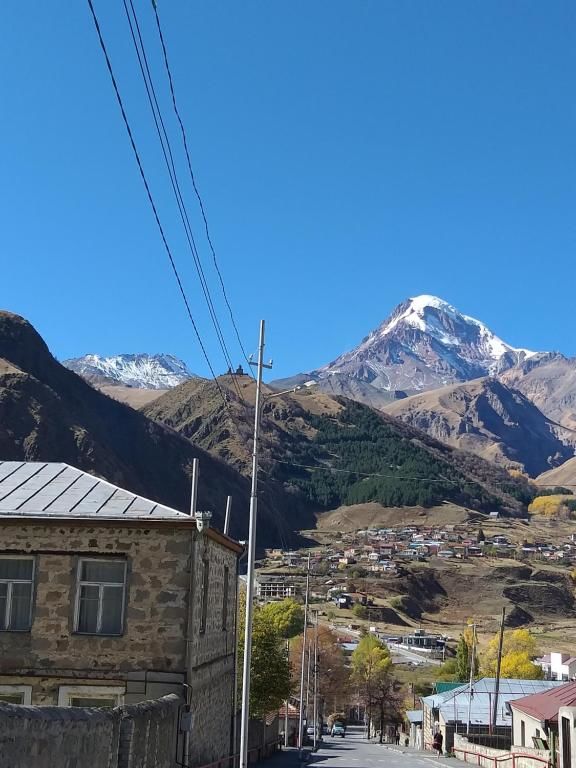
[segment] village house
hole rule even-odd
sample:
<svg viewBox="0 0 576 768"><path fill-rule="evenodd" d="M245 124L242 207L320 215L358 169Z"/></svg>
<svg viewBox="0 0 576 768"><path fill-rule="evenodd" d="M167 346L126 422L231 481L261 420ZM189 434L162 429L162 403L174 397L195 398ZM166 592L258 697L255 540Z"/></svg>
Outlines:
<svg viewBox="0 0 576 768"><path fill-rule="evenodd" d="M537 659L533 662L542 668L546 679L550 680L571 681L576 679L576 657L567 653L553 652Z"/></svg>
<svg viewBox="0 0 576 768"><path fill-rule="evenodd" d="M571 707L576 706L576 682L571 682L540 693L519 699L510 703L512 714L512 744L517 746L550 749L555 750L558 744L559 730L559 711L561 707Z"/></svg>
<svg viewBox="0 0 576 768"><path fill-rule="evenodd" d="M471 697L469 685L465 684L452 689L421 698L423 713L423 738L425 748L431 744L435 732L440 731L443 735L445 751L450 751L454 744L454 735L467 733L468 727L468 717L470 717L470 733L476 738L490 734L499 737L502 748L509 748L512 741L512 718L509 703L528 695L546 691L562 684L552 681L513 679L501 679L499 687L495 728L491 730L491 725L496 693L496 678L482 678L474 682Z"/></svg>
<svg viewBox="0 0 576 768"><path fill-rule="evenodd" d="M209 514L200 513L197 519L127 491L63 463L1 461L0 466L0 699L13 703L40 705L115 707L175 693L188 702L194 722L189 754L192 766L217 760L230 753L234 675L237 563L243 547L209 526Z"/></svg>

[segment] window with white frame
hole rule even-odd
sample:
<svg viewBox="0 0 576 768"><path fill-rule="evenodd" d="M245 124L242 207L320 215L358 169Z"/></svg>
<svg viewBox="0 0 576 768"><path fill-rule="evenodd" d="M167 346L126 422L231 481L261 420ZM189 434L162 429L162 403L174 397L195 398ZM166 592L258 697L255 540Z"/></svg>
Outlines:
<svg viewBox="0 0 576 768"><path fill-rule="evenodd" d="M65 707L90 707L111 708L119 706L123 704L124 694L124 688L119 686L77 685L79 686L60 686L58 696L58 706Z"/></svg>
<svg viewBox="0 0 576 768"><path fill-rule="evenodd" d="M32 686L26 685L0 685L0 702L21 705L32 705Z"/></svg>
<svg viewBox="0 0 576 768"><path fill-rule="evenodd" d="M126 564L124 560L87 559L83 558L78 563L78 578L75 617L75 631L79 633L109 635L120 635L123 631L126 573Z"/></svg>
<svg viewBox="0 0 576 768"><path fill-rule="evenodd" d="M32 614L32 602L34 571L34 557L24 557L0 555L0 631L26 631L31 628Z"/></svg>

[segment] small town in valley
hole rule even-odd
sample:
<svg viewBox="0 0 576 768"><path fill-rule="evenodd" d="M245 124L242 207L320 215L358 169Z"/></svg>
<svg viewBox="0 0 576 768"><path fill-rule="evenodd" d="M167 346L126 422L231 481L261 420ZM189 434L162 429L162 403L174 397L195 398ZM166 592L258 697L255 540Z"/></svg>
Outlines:
<svg viewBox="0 0 576 768"><path fill-rule="evenodd" d="M0 32L0 161L0 768L501 768L576 768L576 344L573 305L576 186L576 6L564 0L307 0L120 0L6 2Z"/></svg>

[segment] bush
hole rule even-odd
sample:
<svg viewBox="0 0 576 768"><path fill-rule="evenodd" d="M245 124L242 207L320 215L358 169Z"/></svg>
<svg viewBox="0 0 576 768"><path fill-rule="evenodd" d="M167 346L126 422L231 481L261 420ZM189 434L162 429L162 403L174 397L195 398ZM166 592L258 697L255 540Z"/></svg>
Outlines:
<svg viewBox="0 0 576 768"><path fill-rule="evenodd" d="M356 603L353 607L352 611L355 617L360 619L364 619L368 618L368 611L366 607L358 603Z"/></svg>

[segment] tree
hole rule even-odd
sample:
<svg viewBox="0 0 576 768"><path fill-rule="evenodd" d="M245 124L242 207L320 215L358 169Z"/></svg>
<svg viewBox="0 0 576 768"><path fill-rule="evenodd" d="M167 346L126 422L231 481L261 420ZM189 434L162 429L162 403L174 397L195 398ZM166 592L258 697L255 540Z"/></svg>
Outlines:
<svg viewBox="0 0 576 768"><path fill-rule="evenodd" d="M349 686L350 680L345 657L336 634L325 625L319 625L318 632L318 687L319 709L320 716L325 710L333 712L345 709L348 702ZM293 681L296 688L299 684L302 659L302 644L303 638L301 634L290 645L290 657ZM308 650L312 655L313 660L315 637L315 628L309 627L307 633L306 641L305 664L308 665Z"/></svg>
<svg viewBox="0 0 576 768"><path fill-rule="evenodd" d="M352 680L358 685L360 693L368 710L368 727L370 736L372 713L375 708L379 714L380 728L380 741L382 742L384 724L386 716L391 716L399 706L399 700L395 693L394 679L392 673L392 660L388 649L375 635L367 634L360 641L352 656L351 662L352 670Z"/></svg>
<svg viewBox="0 0 576 768"><path fill-rule="evenodd" d="M250 699L250 713L255 717L262 717L273 710L277 710L289 696L291 692L290 666L284 643L270 614L256 606L253 616ZM239 600L238 643L238 664L239 668L238 681L241 686L244 644L245 610L245 595Z"/></svg>
<svg viewBox="0 0 576 768"><path fill-rule="evenodd" d="M279 602L268 603L261 608L262 613L270 618L281 638L288 639L295 637L303 631L304 621L304 615L302 607L292 598L287 598Z"/></svg>
<svg viewBox="0 0 576 768"><path fill-rule="evenodd" d="M484 533L482 528L480 528L477 535L477 543L481 543L485 541L486 539L486 537Z"/></svg>
<svg viewBox="0 0 576 768"><path fill-rule="evenodd" d="M469 647L464 636L462 634L457 646L456 657L456 661L455 670L456 680L464 682L469 679L470 671L470 660L471 656Z"/></svg>
<svg viewBox="0 0 576 768"><path fill-rule="evenodd" d="M503 641L501 669L501 676L505 678L538 679L543 678L543 670L531 660L538 655L537 643L528 629L505 630ZM499 632L490 641L482 658L482 670L485 675L494 677L496 673L499 641Z"/></svg>
<svg viewBox="0 0 576 768"><path fill-rule="evenodd" d="M352 611L355 617L360 619L364 619L368 618L368 611L366 607L358 603L356 603L353 607Z"/></svg>

